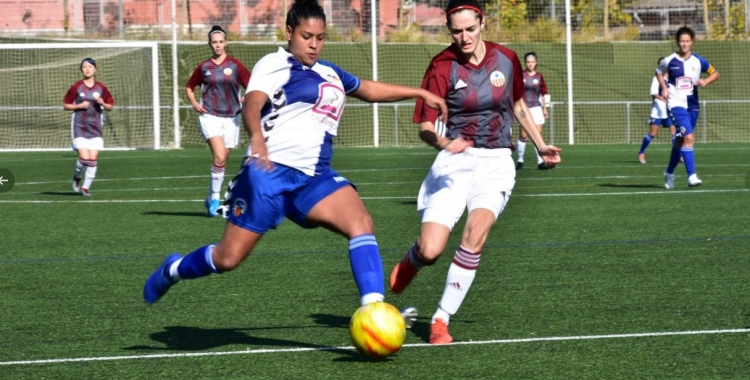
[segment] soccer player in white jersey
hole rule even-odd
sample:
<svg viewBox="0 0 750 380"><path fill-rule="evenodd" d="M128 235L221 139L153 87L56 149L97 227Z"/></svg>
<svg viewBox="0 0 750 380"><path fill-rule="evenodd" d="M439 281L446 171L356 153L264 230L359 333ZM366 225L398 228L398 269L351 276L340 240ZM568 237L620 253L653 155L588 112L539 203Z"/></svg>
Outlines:
<svg viewBox="0 0 750 380"><path fill-rule="evenodd" d="M382 263L374 234L372 219L351 183L331 168L332 140L336 135L347 95L369 102L391 102L419 97L429 107L438 109L437 113L447 115L446 101L426 90L360 79L329 62L319 59L326 39L326 15L317 0L296 0L287 14L286 25L287 48L264 56L253 68L242 111L243 120L252 137L247 162L230 184L227 198L230 214L220 243L203 246L184 257L179 254L170 254L147 281L144 288L144 298L147 303L155 303L178 280L196 278L232 270L242 263L267 231L276 227L285 217L305 228L320 226L344 236L349 242L349 257L354 279L359 291L361 305L384 300L384 283Z"/></svg>
<svg viewBox="0 0 750 380"><path fill-rule="evenodd" d="M699 186L703 183L698 177L695 170L694 147L694 129L697 124L699 113L698 87L704 87L720 78L720 74L707 60L691 51L695 35L691 28L685 26L678 29L676 33L676 40L679 50L675 53L665 58L664 63L658 66L656 76L662 89L662 96L667 99L667 107L676 127L675 138L668 166L664 172L665 186L668 190L674 188L674 170L683 157L687 173L689 187ZM709 76L701 79L701 73L705 73ZM669 74L665 81L664 74Z"/></svg>
<svg viewBox="0 0 750 380"><path fill-rule="evenodd" d="M666 100L662 95L661 87L657 78L653 76L650 90L650 94L653 98L650 116L648 123L650 129L644 137L638 156L640 163L646 164L645 152L650 143L656 136L660 127L665 127L670 129L670 135L673 136L675 132L674 124L667 111ZM657 65L662 65L665 58L661 57L657 62ZM664 74L665 80L668 75Z"/></svg>
<svg viewBox="0 0 750 380"><path fill-rule="evenodd" d="M249 71L239 60L227 55L226 33L219 25L214 25L208 34L209 45L214 55L198 65L186 85L186 94L196 112L200 113L199 120L201 131L213 154L213 159L211 167L211 178L208 195L204 203L209 217L217 217L220 204L220 191L224 180L225 166L231 151L238 144L240 135L239 118L241 111L240 90L247 87L250 75ZM201 98L200 102L196 101L194 91L200 84Z"/></svg>
<svg viewBox="0 0 750 380"><path fill-rule="evenodd" d="M548 94L547 86L543 74L540 72L536 71L538 61L536 52L527 52L524 57L526 69L523 73L524 100L531 113L533 119L539 132L541 133L546 120L549 116L546 103L546 98ZM517 159L516 170L521 170L523 167L525 150L528 138L528 135L523 128L520 128L519 138L517 144ZM548 168L544 160L535 149L538 170L546 170Z"/></svg>
<svg viewBox="0 0 750 380"><path fill-rule="evenodd" d="M90 197L90 189L97 172L97 163L99 151L103 149L104 145L103 139L104 111L111 111L115 102L108 88L102 83L95 80L95 75L97 71L97 66L95 60L91 58L86 58L81 61L80 69L84 78L71 85L63 99L64 109L73 112L71 120L72 147L78 154L72 187L74 192ZM85 173L85 180L81 181Z"/></svg>
<svg viewBox="0 0 750 380"><path fill-rule="evenodd" d="M429 341L433 344L448 344L454 340L448 331L450 317L457 312L474 280L484 245L492 227L508 202L515 183L515 166L511 155L513 119L517 119L551 169L560 162L559 148L545 144L524 98L523 72L519 58L514 51L498 44L482 40L481 31L485 25L484 15L478 0L451 0L446 7L447 26L454 43L433 58L425 73L422 87L446 99L449 112L448 137L436 135L433 123L437 115L418 100L412 121L420 124L420 138L440 151L422 185L418 197L418 211L422 219L419 236L405 256L394 268L390 277L390 288L395 294L404 291L420 270L435 263L445 250L452 229L468 208L468 213L460 243L449 268L443 293L436 311L431 320Z"/></svg>

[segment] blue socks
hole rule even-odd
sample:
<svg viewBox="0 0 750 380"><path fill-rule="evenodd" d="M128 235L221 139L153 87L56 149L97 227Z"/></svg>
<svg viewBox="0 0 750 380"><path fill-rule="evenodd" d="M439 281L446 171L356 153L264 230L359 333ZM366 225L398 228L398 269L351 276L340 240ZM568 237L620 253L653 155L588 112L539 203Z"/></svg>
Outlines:
<svg viewBox="0 0 750 380"><path fill-rule="evenodd" d="M668 166L666 170L667 173L672 174L674 173L674 170L679 163L681 152L679 147L675 145L673 145L671 153L670 160Z"/></svg>
<svg viewBox="0 0 750 380"><path fill-rule="evenodd" d="M351 267L355 282L362 298L362 304L384 300L384 276L382 263L377 243L373 234L365 234L352 238L349 243L349 254Z"/></svg>
<svg viewBox="0 0 750 380"><path fill-rule="evenodd" d="M684 159L684 161L688 176L695 174L694 147L682 147L680 150Z"/></svg>
<svg viewBox="0 0 750 380"><path fill-rule="evenodd" d="M192 279L207 276L213 273L219 273L213 264L212 253L214 245L208 245L197 249L180 260L177 268L178 274L180 279Z"/></svg>
<svg viewBox="0 0 750 380"><path fill-rule="evenodd" d="M647 133L644 138L640 149L639 154L640 154L644 153L646 149L652 140L654 138L649 134Z"/></svg>

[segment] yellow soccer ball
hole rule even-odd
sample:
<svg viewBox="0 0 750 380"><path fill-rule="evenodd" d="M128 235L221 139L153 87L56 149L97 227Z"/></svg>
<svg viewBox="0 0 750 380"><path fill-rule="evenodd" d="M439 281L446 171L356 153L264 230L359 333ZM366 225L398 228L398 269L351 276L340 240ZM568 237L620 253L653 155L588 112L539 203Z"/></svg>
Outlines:
<svg viewBox="0 0 750 380"><path fill-rule="evenodd" d="M375 302L360 307L354 314L350 323L350 334L352 342L359 352L365 355L378 358L390 356L400 349L405 339L406 330L405 321L399 310L392 305L385 302Z"/></svg>

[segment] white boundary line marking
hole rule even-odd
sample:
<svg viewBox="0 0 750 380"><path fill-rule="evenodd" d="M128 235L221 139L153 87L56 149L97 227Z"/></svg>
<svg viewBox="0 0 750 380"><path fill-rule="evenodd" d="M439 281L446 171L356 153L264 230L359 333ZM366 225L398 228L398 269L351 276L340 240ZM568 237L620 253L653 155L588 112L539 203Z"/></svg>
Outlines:
<svg viewBox="0 0 750 380"><path fill-rule="evenodd" d="M237 351L201 352L120 356L91 357L9 361L0 362L0 366L47 364L82 362L126 360L168 358L200 357L213 356L260 354L271 353L286 353L320 351L355 350L353 346L339 346L337 347L306 347L275 349L260 349ZM569 341L636 338L672 336L705 335L710 335L740 333L750 333L750 329L722 329L720 330L705 330L620 334L595 335L587 336L570 336L527 338L492 340L456 342L443 346L502 344L527 343L557 341ZM428 343L419 343L415 344L404 344L403 347L431 347L435 346Z"/></svg>
<svg viewBox="0 0 750 380"><path fill-rule="evenodd" d="M657 178L660 183L662 175L612 175L610 176L571 177L538 177L516 178L516 182L535 181L579 180L619 179L650 178ZM161 180L186 179L204 178L208 175L191 175L189 176L142 177L132 178L109 178L97 179L96 182L136 181ZM356 182L355 180L354 185L377 185L422 183L422 181L381 182ZM49 184L56 184L60 183L69 184L70 180L64 181L21 182L14 186ZM737 173L732 174L708 174L702 175L703 178L724 177L734 177L741 178L745 174ZM412 170L416 168L401 168L399 169L362 169L364 171Z"/></svg>
<svg viewBox="0 0 750 380"><path fill-rule="evenodd" d="M729 189L703 190L690 189L686 190L672 190L625 192L582 193L559 193L537 194L522 194L512 195L515 197L561 197L584 196L600 196L655 195L690 194L721 193L725 193L748 192L750 189ZM38 203L42 204L63 203L154 203L161 202L174 203L197 202L203 202L203 199L113 199L109 200L0 200L0 203ZM366 200L395 200L399 199L408 200L416 200L417 196L368 197L364 196L359 199Z"/></svg>

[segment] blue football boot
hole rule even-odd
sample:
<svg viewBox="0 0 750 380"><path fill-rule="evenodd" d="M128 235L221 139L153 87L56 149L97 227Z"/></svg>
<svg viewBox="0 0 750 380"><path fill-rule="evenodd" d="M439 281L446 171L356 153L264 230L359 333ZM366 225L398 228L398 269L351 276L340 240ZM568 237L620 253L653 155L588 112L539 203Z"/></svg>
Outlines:
<svg viewBox="0 0 750 380"><path fill-rule="evenodd" d="M152 304L159 300L169 289L172 285L176 283L169 274L170 266L176 261L182 258L182 254L174 253L167 257L161 265L157 269L147 280L144 286L143 296L146 303Z"/></svg>

